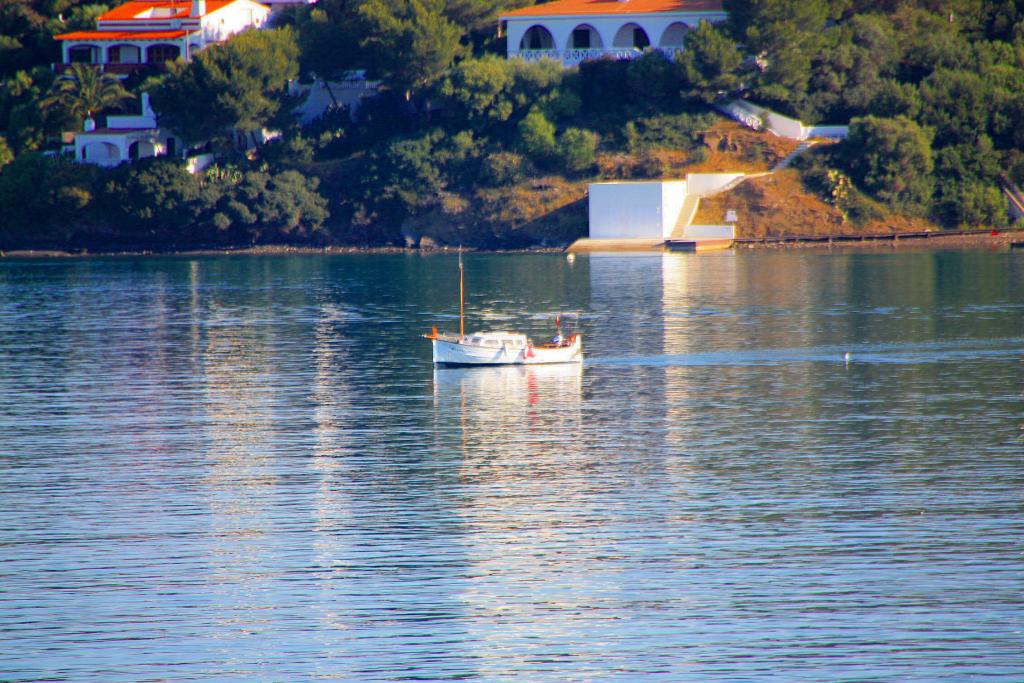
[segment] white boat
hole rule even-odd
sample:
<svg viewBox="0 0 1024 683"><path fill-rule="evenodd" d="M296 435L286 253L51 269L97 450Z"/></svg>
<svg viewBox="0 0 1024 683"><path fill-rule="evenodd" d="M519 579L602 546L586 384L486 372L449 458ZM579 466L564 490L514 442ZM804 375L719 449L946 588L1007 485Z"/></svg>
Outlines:
<svg viewBox="0 0 1024 683"><path fill-rule="evenodd" d="M506 331L483 331L465 335L464 310L464 270L460 255L459 265L460 273L460 329L458 334L441 332L434 327L431 333L423 336L432 342L434 364L458 366L492 365L525 365L582 362L582 340L579 332L562 337L560 316L556 316L556 335L549 343L535 344L524 334Z"/></svg>
<svg viewBox="0 0 1024 683"><path fill-rule="evenodd" d="M569 335L560 340L538 345L532 343L525 334L503 331L475 332L468 335L439 332L435 331L426 336L433 343L433 363L440 365L523 365L561 363L582 363L582 343L580 334Z"/></svg>

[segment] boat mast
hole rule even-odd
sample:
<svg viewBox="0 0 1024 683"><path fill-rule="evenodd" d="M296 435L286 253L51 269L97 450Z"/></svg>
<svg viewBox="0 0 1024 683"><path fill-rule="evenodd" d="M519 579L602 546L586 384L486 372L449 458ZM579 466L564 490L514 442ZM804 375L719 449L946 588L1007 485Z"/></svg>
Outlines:
<svg viewBox="0 0 1024 683"><path fill-rule="evenodd" d="M460 286L460 338L465 337L464 330L464 268L462 260L462 255L460 249L459 256Z"/></svg>

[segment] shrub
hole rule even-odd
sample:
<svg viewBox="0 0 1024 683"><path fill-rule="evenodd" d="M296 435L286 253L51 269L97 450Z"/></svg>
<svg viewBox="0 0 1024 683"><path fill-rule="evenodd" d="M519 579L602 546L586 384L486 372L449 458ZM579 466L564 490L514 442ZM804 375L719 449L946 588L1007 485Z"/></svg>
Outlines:
<svg viewBox="0 0 1024 683"><path fill-rule="evenodd" d="M937 209L938 218L947 225L969 227L985 226L1000 227L1007 225L1009 220L1006 199L997 185L974 179L954 179L950 178L943 181L939 187Z"/></svg>
<svg viewBox="0 0 1024 683"><path fill-rule="evenodd" d="M6 138L0 135L0 170L14 159L14 154L7 142Z"/></svg>
<svg viewBox="0 0 1024 683"><path fill-rule="evenodd" d="M0 248L12 248L20 246L64 246L76 227L88 221L87 213L92 207L94 182L100 171L97 167L60 158L47 157L37 153L27 153L18 156L0 171Z"/></svg>
<svg viewBox="0 0 1024 683"><path fill-rule="evenodd" d="M665 160L658 155L648 151L645 151L638 156L633 172L633 177L640 178L660 178L664 176L668 170L668 166Z"/></svg>
<svg viewBox="0 0 1024 683"><path fill-rule="evenodd" d="M543 163L551 157L555 150L555 126L539 110L533 110L518 124L519 144L523 151L535 162Z"/></svg>
<svg viewBox="0 0 1024 683"><path fill-rule="evenodd" d="M558 139L559 154L563 168L571 174L591 172L595 166L598 138L596 134L590 131L577 128L569 128L560 135Z"/></svg>
<svg viewBox="0 0 1024 683"><path fill-rule="evenodd" d="M487 155L483 160L480 178L484 184L495 187L515 184L523 180L529 172L530 163L523 155L512 152L496 152Z"/></svg>
<svg viewBox="0 0 1024 683"><path fill-rule="evenodd" d="M626 124L623 131L629 151L636 152L654 148L671 148L683 150L690 150L700 144L702 132L713 124L714 116L710 114L684 114L658 116L639 119Z"/></svg>
<svg viewBox="0 0 1024 683"><path fill-rule="evenodd" d="M842 145L842 155L847 170L855 182L869 193L898 211L920 214L929 206L933 190L932 172L934 164L931 151L931 132L905 117L888 118L868 117L852 119L849 136Z"/></svg>

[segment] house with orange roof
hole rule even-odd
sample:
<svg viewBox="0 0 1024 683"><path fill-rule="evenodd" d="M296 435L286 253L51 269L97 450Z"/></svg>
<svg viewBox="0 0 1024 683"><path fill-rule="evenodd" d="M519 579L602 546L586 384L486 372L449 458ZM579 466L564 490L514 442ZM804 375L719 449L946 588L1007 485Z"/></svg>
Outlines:
<svg viewBox="0 0 1024 683"><path fill-rule="evenodd" d="M704 20L714 23L725 21L727 16L720 0L555 0L505 13L499 16L499 33L507 38L507 56L530 61L547 58L558 60L568 67L590 59L611 58L616 59L633 58L647 51L658 50L670 57L684 48L687 33Z"/></svg>
<svg viewBox="0 0 1024 683"><path fill-rule="evenodd" d="M68 64L78 62L100 65L106 73L126 75L144 66L164 63L180 57L188 61L192 54L210 44L223 41L236 33L265 25L271 12L271 8L254 0L132 0L98 16L96 30L65 33L54 36L62 45L62 63L54 66L60 72Z"/></svg>

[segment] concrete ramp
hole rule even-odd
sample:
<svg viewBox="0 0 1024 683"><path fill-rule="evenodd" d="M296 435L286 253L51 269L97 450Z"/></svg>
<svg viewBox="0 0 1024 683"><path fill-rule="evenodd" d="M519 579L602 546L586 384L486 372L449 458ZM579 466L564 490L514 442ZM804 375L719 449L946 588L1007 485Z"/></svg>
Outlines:
<svg viewBox="0 0 1024 683"><path fill-rule="evenodd" d="M664 238L613 238L603 239L581 238L568 247L567 252L572 253L617 252L664 252Z"/></svg>
<svg viewBox="0 0 1024 683"><path fill-rule="evenodd" d="M1024 216L1024 194L1017 185L1007 180L1002 186L1003 191L1008 200L1011 215L1014 220L1021 220Z"/></svg>
<svg viewBox="0 0 1024 683"><path fill-rule="evenodd" d="M700 196L694 194L690 194L686 196L675 225L669 239L678 239L683 237L686 229L692 222L697 212L700 201Z"/></svg>

